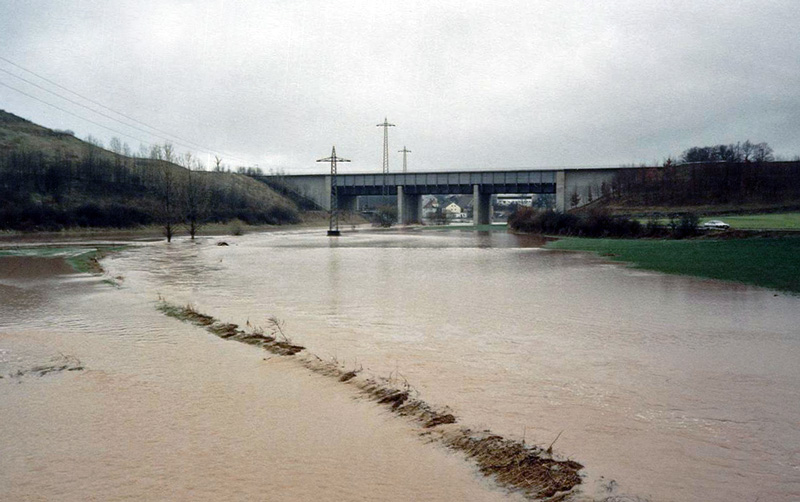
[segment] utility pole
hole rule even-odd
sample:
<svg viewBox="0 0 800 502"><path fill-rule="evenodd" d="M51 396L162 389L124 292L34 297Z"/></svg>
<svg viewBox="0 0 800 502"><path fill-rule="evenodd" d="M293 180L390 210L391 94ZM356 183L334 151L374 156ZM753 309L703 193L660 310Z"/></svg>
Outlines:
<svg viewBox="0 0 800 502"><path fill-rule="evenodd" d="M327 233L328 236L339 236L340 234L338 223L338 197L337 174L337 162L350 162L350 160L339 157L337 157L335 150L335 146L333 146L331 155L330 157L317 160L316 162L330 162L331 168L331 181L330 204L331 208L330 215L329 229Z"/></svg>
<svg viewBox="0 0 800 502"><path fill-rule="evenodd" d="M407 153L411 153L411 151L406 149L404 145L403 149L398 151L403 153L403 168L402 172L405 173L407 172Z"/></svg>
<svg viewBox="0 0 800 502"><path fill-rule="evenodd" d="M388 191L386 185L386 176L389 171L388 141L388 127L393 127L396 125L388 123L388 119L386 117L383 123L376 126L385 128L384 129L383 156L383 164L382 168L383 178L383 187L382 191L384 196L388 194Z"/></svg>

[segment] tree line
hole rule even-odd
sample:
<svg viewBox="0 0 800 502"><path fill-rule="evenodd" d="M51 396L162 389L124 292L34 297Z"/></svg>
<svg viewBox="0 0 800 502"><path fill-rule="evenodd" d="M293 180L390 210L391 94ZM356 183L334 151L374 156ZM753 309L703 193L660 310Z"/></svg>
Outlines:
<svg viewBox="0 0 800 502"><path fill-rule="evenodd" d="M653 167L620 169L611 183L596 188L596 194L634 205L674 205L731 204L752 202L784 203L800 201L800 158L790 161L775 161L772 150L767 143L752 143L748 141L743 143L689 148L677 159L667 158L661 166ZM571 205L578 205L571 201Z"/></svg>

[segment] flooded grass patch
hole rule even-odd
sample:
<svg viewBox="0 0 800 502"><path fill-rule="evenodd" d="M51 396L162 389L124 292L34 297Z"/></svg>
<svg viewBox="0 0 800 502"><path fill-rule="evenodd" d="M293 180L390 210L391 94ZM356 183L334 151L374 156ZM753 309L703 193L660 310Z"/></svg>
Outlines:
<svg viewBox="0 0 800 502"><path fill-rule="evenodd" d="M102 275L105 271L98 261L111 253L125 249L127 246L70 247L36 246L4 249L0 249L0 256L16 256L38 258L62 258L75 272L97 275ZM116 285L118 278L105 280Z"/></svg>
<svg viewBox="0 0 800 502"><path fill-rule="evenodd" d="M8 378L15 379L19 379L26 376L36 376L41 377L49 374L75 371L83 371L85 368L81 361L75 356L59 354L61 355L52 358L46 363L40 364L27 368L21 368L7 375ZM0 378L4 378L1 374Z"/></svg>
<svg viewBox="0 0 800 502"><path fill-rule="evenodd" d="M587 251L596 253L616 261L631 262L635 267L673 274L679 274L738 282L796 293L800 293L800 263L796 258L800 253L800 237L776 237L720 240L714 239L668 240L648 239L595 239L566 237L548 243L546 247L552 249Z"/></svg>
<svg viewBox="0 0 800 502"><path fill-rule="evenodd" d="M572 496L574 488L581 484L580 470L584 467L575 461L555 459L550 448L546 450L485 431L477 432L457 424L458 420L448 407L435 407L420 399L418 391L402 377L366 375L362 368L350 369L336 359L326 360L307 352L303 346L293 344L284 332L284 324L275 318L270 319L271 333L266 335L261 328L255 327L250 332L240 329L238 325L224 322L199 312L192 305L178 306L159 298L157 309L166 315L204 328L216 336L258 346L278 356L294 356L297 362L315 373L334 379L343 384L355 387L362 396L386 407L394 414L407 418L418 427L420 436L463 454L476 464L481 473L492 478L501 486L521 493L531 499L564 500Z"/></svg>

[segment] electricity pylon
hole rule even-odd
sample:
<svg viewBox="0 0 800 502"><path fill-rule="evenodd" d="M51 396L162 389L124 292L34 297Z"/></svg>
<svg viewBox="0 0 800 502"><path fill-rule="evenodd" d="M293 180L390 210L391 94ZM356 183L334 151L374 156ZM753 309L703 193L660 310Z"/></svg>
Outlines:
<svg viewBox="0 0 800 502"><path fill-rule="evenodd" d="M335 146L333 146L331 156L327 158L319 159L315 162L330 162L331 168L330 216L329 229L327 233L328 236L339 236L340 234L338 223L338 197L337 174L337 163L342 162L350 162L350 160L339 157L336 156Z"/></svg>
<svg viewBox="0 0 800 502"><path fill-rule="evenodd" d="M393 127L396 125L388 123L388 119L385 117L384 123L376 125L379 127L384 127L383 159L383 164L382 168L383 178L383 186L382 190L384 197L388 193L386 185L386 176L389 171L388 141L388 127Z"/></svg>
<svg viewBox="0 0 800 502"><path fill-rule="evenodd" d="M407 172L407 153L411 153L410 149L409 151L404 145L403 149L398 151L403 153L403 168L402 172L405 173Z"/></svg>

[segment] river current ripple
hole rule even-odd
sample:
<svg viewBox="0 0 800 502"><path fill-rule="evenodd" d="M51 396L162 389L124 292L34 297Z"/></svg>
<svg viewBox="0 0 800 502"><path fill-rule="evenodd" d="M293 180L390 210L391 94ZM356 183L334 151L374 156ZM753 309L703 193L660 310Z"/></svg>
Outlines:
<svg viewBox="0 0 800 502"><path fill-rule="evenodd" d="M204 335L188 327L157 317L151 303L160 295L176 303L191 303L203 312L226 321L265 326L272 315L285 321L289 336L315 354L410 382L429 403L451 406L461 423L547 447L560 433L554 449L587 465L584 493L591 498L629 494L660 501L795 500L800 499L800 364L800 298L759 288L634 270L584 254L543 250L535 240L501 233L445 232L356 232L331 240L321 231L225 237L230 246L217 246L219 237L135 247L103 261L112 276L125 277L120 289L95 284L85 293L87 279L51 279L52 287L27 289L36 317L33 322L23 294L15 294L0 322L0 342L24 352L18 333L50 341L54 325L70 333L107 331L102 345L72 334L73 352L85 352L97 361L114 361L114 376L145 384L133 387L147 403L147 385L160 389L177 368L204 384L190 391L177 382L171 392L192 395L206 404L210 387L214 409L239 402L225 393L239 387L199 376L198 360L243 381L264 376L264 361L248 347L220 350L219 341L200 342ZM268 374L299 390L323 385L301 371L283 367ZM313 400L291 393L272 405L325 415ZM455 462L450 480L471 477L453 457L429 446L424 447ZM394 435L393 420L379 413L375 434ZM504 495L500 491L470 488L459 492L457 498L480 492L479 499ZM342 475L310 468L309 483ZM329 455L345 454L355 447L337 440ZM437 492L429 480L426 497L445 500L454 494ZM172 442L186 424L177 424L162 434ZM3 281L1 293L9 297L17 279ZM63 288L85 291L71 303ZM398 458L405 458L410 444L395 445ZM286 437L277 449L297 449ZM339 408L370 407L365 403L348 403ZM117 357L122 349L134 351L128 358ZM194 422L178 412L173 419ZM231 447L213 441L222 453ZM365 494L376 487L360 486L360 492Z"/></svg>

